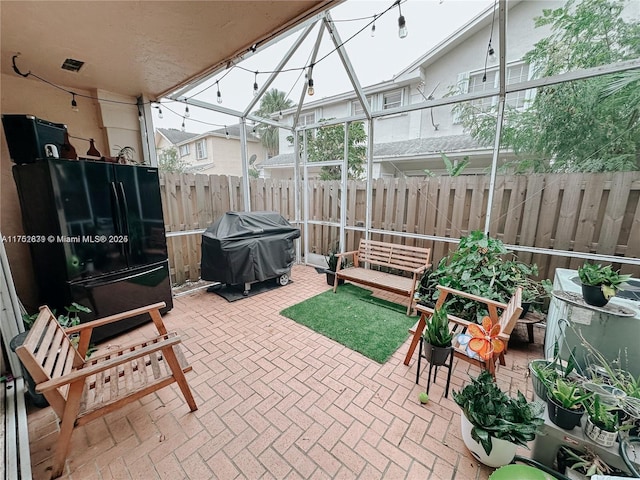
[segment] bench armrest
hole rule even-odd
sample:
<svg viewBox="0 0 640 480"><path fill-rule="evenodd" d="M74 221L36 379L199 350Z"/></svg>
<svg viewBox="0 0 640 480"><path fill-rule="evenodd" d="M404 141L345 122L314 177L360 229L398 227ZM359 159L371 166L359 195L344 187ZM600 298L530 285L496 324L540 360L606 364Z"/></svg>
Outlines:
<svg viewBox="0 0 640 480"><path fill-rule="evenodd" d="M111 353L114 357L92 365L77 369L65 375L51 379L36 385L36 391L40 393L85 379L87 377L125 363L129 361L172 346L181 343L180 337L177 334L173 333L168 335L163 335L147 342L159 341L122 355L118 355L123 349Z"/></svg>
<svg viewBox="0 0 640 480"><path fill-rule="evenodd" d="M354 257L358 254L358 250L354 250L356 251L351 251L340 253L336 255L338 258L338 262L336 266L336 272L340 270L342 266L342 262L343 258L346 258L350 256L354 256Z"/></svg>
<svg viewBox="0 0 640 480"><path fill-rule="evenodd" d="M416 274L420 274L425 272L430 266L431 268L431 264L427 264L427 265L422 266L415 269L412 272Z"/></svg>

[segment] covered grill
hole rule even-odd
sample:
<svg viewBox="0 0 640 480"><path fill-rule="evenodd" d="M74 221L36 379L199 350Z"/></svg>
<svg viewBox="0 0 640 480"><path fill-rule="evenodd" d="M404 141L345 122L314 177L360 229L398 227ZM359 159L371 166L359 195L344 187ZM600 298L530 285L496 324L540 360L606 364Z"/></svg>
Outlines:
<svg viewBox="0 0 640 480"><path fill-rule="evenodd" d="M203 280L220 282L230 285L244 285L247 292L251 283L276 278L282 286L288 283L290 272L295 256L293 240L300 237L300 230L294 227L277 212L228 212L216 221L202 234L201 276Z"/></svg>

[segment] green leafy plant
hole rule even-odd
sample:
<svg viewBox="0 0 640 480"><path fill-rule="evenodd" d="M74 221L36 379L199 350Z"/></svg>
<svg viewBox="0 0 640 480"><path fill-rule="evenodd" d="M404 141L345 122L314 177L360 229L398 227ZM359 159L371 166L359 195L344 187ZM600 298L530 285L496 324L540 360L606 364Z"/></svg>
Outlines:
<svg viewBox="0 0 640 480"><path fill-rule="evenodd" d="M616 292L621 289L624 283L631 278L631 275L623 275L616 271L609 265L604 266L587 262L585 262L582 266L578 268L578 275L582 284L590 286L601 286L602 292L607 300L615 296Z"/></svg>
<svg viewBox="0 0 640 480"><path fill-rule="evenodd" d="M531 364L534 373L545 385L549 390L555 383L556 379L560 378L565 380L569 379L572 374L575 370L577 366L575 353L577 348L574 346L571 351L566 362L563 364L560 359L559 346L557 339L554 344L554 355L552 361L542 362L536 362Z"/></svg>
<svg viewBox="0 0 640 480"><path fill-rule="evenodd" d="M443 306L438 309L436 309L426 324L424 333L423 334L424 339L433 346L438 347L451 347L453 335L450 330L446 307Z"/></svg>
<svg viewBox="0 0 640 480"><path fill-rule="evenodd" d="M66 314L57 315L57 320L63 328L66 328L78 325L80 322L79 313L91 313L91 309L80 304L74 302L69 306L65 307ZM39 314L39 313L30 314L26 313L22 315L23 324L27 330L31 329ZM55 316L55 310L53 312Z"/></svg>
<svg viewBox="0 0 640 480"><path fill-rule="evenodd" d="M508 303L517 287L529 284L528 291L533 291L533 285L536 281L531 278L538 274L537 264L531 265L519 262L513 253L507 250L503 243L497 239L490 238L481 231L473 231L468 236L461 238L457 249L442 259L434 270L430 272L426 281L421 281L421 291L424 292L420 300L428 304L436 299L438 295L437 284L464 291L471 294L505 303ZM448 312L454 315L479 322L487 313L475 301L456 296L447 301Z"/></svg>
<svg viewBox="0 0 640 480"><path fill-rule="evenodd" d="M614 413L612 408L602 403L600 399L600 395L596 394L589 400L584 403L587 414L595 425L604 430L611 432L615 432L618 428L619 424L618 412Z"/></svg>
<svg viewBox="0 0 640 480"><path fill-rule="evenodd" d="M585 392L577 383L559 378L558 377L549 392L550 397L559 405L570 410L579 410L583 408L586 401L592 397L592 392Z"/></svg>
<svg viewBox="0 0 640 480"><path fill-rule="evenodd" d="M596 453L589 449L587 449L583 452L578 451L563 445L558 452L564 459L566 466L588 477L595 475L605 475L613 473L613 469L596 454Z"/></svg>
<svg viewBox="0 0 640 480"><path fill-rule="evenodd" d="M328 266L328 270L331 271L335 272L337 270L337 266L340 258L337 252L331 251L330 251L326 257L327 264ZM346 259L343 259L341 264L341 268L344 268L347 264Z"/></svg>
<svg viewBox="0 0 640 480"><path fill-rule="evenodd" d="M541 416L544 408L543 404L536 402L529 403L520 391L515 398L511 398L500 389L489 372L485 370L469 384L464 387L460 392L452 391L454 399L473 426L471 432L472 438L481 444L488 456L492 449L491 437L504 440L526 447L528 442L534 439L538 429L543 423Z"/></svg>
<svg viewBox="0 0 640 480"><path fill-rule="evenodd" d="M76 326L80 323L79 313L91 313L91 309L80 304L73 302L70 306L64 307L67 314L62 314L57 317L58 321L63 328L66 328Z"/></svg>

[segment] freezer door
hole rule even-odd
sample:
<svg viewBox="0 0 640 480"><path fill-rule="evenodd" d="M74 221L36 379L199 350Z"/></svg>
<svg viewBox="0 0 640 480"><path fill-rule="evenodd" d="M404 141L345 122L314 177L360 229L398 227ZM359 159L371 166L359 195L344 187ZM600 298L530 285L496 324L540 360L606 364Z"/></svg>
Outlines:
<svg viewBox="0 0 640 480"><path fill-rule="evenodd" d="M173 307L168 261L105 276L98 279L70 283L69 285L73 301L90 308L92 313L81 318L83 322L111 315L136 308L163 301L168 306L160 312L164 313ZM128 330L150 320L148 314L114 323L94 330L91 342L98 342Z"/></svg>
<svg viewBox="0 0 640 480"><path fill-rule="evenodd" d="M117 194L112 165L104 162L74 161L53 158L49 163L55 207L59 221L60 235L54 240L63 246L68 279L72 280L91 277L128 268L122 244L118 242L121 228L119 216L119 206L117 202Z"/></svg>
<svg viewBox="0 0 640 480"><path fill-rule="evenodd" d="M115 177L123 218L123 234L127 237L126 252L130 266L138 266L162 261L167 259L167 251L158 172L156 168L144 166L115 165Z"/></svg>

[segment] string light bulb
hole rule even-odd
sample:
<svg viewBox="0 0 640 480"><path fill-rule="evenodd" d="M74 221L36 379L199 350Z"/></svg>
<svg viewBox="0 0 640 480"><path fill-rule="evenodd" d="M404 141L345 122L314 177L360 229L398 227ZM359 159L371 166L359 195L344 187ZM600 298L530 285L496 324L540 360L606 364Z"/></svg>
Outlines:
<svg viewBox="0 0 640 480"><path fill-rule="evenodd" d="M72 98L71 105L72 111L77 112L79 111L78 105L76 100L75 97L75 93L72 92Z"/></svg>
<svg viewBox="0 0 640 480"><path fill-rule="evenodd" d="M489 60L493 62L495 62L497 58L495 52L494 47L493 49L492 45L490 41L488 47L488 52Z"/></svg>
<svg viewBox="0 0 640 480"><path fill-rule="evenodd" d="M228 140L230 138L228 130L226 124L225 126L225 138Z"/></svg>
<svg viewBox="0 0 640 480"><path fill-rule="evenodd" d="M313 68L313 64L309 66L308 75L308 86L307 93L309 96L313 96L315 92L314 85L314 83L312 75Z"/></svg>
<svg viewBox="0 0 640 480"><path fill-rule="evenodd" d="M370 33L371 37L375 37L376 29L375 21L377 17L377 14L374 14L374 18Z"/></svg>
<svg viewBox="0 0 640 480"><path fill-rule="evenodd" d="M159 119L163 119L163 115L161 107L159 103L157 105L153 105L153 108L157 108L158 110L158 117Z"/></svg>
<svg viewBox="0 0 640 480"><path fill-rule="evenodd" d="M254 97L258 95L258 89L257 76L258 72L257 71L255 72L253 88L253 93Z"/></svg>
<svg viewBox="0 0 640 480"><path fill-rule="evenodd" d="M222 98L219 86L219 82L217 81L216 80L217 92L217 102L218 104L222 104Z"/></svg>
<svg viewBox="0 0 640 480"><path fill-rule="evenodd" d="M181 130L183 133L186 129L185 122L185 120L184 117L181 125Z"/></svg>
<svg viewBox="0 0 640 480"><path fill-rule="evenodd" d="M400 38L403 39L407 37L408 33L408 31L406 25L405 17L403 16L401 11L400 0L398 0L397 4L399 9L398 27L399 27L398 33Z"/></svg>
<svg viewBox="0 0 640 480"><path fill-rule="evenodd" d="M186 104L185 110L184 117L189 118L190 116L189 106L187 105Z"/></svg>

